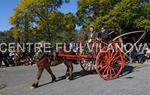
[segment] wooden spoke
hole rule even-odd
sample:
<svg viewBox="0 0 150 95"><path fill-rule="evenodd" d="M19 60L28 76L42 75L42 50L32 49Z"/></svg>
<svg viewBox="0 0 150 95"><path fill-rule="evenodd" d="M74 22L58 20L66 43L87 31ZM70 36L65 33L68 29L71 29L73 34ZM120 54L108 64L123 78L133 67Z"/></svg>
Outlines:
<svg viewBox="0 0 150 95"><path fill-rule="evenodd" d="M91 60L87 59L83 59L85 60L81 60L80 63L81 68L85 71L91 73L89 72L93 72L94 69L95 71L95 61L90 59Z"/></svg>

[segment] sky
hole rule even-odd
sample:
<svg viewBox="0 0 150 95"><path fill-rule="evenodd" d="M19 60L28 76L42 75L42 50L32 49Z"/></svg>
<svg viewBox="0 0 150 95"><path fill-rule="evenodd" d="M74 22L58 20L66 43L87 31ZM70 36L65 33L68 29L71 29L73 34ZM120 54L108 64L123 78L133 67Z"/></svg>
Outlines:
<svg viewBox="0 0 150 95"><path fill-rule="evenodd" d="M8 19L9 21L9 19L13 14L15 8L19 3L20 0L0 0L0 31L10 30L9 29L13 26L10 25ZM74 14L76 13L77 9L77 0L70 0L70 3L64 4L62 5L61 9L59 9L61 12L66 13L70 12Z"/></svg>

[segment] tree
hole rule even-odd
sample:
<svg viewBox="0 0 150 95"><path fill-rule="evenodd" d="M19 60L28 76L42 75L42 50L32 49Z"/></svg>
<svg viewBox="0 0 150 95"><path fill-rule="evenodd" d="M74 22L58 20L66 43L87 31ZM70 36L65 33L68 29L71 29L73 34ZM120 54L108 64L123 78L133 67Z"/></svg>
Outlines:
<svg viewBox="0 0 150 95"><path fill-rule="evenodd" d="M0 43L7 43L15 41L14 40L12 36L12 33L9 31L0 31Z"/></svg>
<svg viewBox="0 0 150 95"><path fill-rule="evenodd" d="M20 42L21 37L20 39L21 32L18 30L20 29L18 29L14 27L15 28L12 28L9 30L12 35L12 37L13 37L15 42Z"/></svg>
<svg viewBox="0 0 150 95"><path fill-rule="evenodd" d="M57 39L56 37L56 34L66 31L66 32L70 31L74 31L76 22L75 16L70 13L69 14L65 14L58 12L57 8L58 9L65 1L66 3L70 0L21 0L20 4L19 4L15 10L15 11L14 15L10 18L9 22L15 26L19 27L20 31L29 32L33 32L31 33L35 36L34 37L40 40L46 40L44 41L55 42L53 41ZM29 35L25 37L29 38L28 37Z"/></svg>
<svg viewBox="0 0 150 95"><path fill-rule="evenodd" d="M115 29L116 27L120 28L124 31L129 31L142 29L149 30L150 24L150 1L148 0L80 0L78 3L79 8L77 13L78 17L78 18L81 22L79 23L84 26L82 27L86 27L92 24L98 29L104 25L108 25L110 28Z"/></svg>
<svg viewBox="0 0 150 95"><path fill-rule="evenodd" d="M53 12L49 14L49 22L48 22L50 26L49 25L50 31L46 31L45 29L47 26L45 22L44 21L40 21L37 27L35 28L34 29L33 34L35 35L36 39L48 41L50 41L50 35L48 34L51 34L52 40L51 38L51 42L55 43L56 42L65 42L65 40L63 39L69 40L67 39L69 35L70 36L73 36L75 34L74 31L76 22L76 18L71 14L70 13L66 14L65 14L58 12ZM67 34L68 36L64 35Z"/></svg>

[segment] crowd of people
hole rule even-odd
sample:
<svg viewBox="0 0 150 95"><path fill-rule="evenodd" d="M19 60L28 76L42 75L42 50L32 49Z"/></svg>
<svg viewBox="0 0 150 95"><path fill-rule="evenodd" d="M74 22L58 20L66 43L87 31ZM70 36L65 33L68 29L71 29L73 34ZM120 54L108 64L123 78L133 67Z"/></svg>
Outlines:
<svg viewBox="0 0 150 95"><path fill-rule="evenodd" d="M9 67L10 66L15 66L15 62L14 59L15 53L13 52L6 51L4 52L0 51L0 64L1 68L3 66Z"/></svg>

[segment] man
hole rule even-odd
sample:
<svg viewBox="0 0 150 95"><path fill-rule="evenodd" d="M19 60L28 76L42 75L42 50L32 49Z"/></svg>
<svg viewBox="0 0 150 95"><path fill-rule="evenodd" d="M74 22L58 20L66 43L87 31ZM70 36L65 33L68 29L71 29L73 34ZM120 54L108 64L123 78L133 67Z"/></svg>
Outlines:
<svg viewBox="0 0 150 95"><path fill-rule="evenodd" d="M70 46L71 52L75 53L75 55L78 51L78 46L79 48L78 43L72 42L71 42L69 46Z"/></svg>
<svg viewBox="0 0 150 95"><path fill-rule="evenodd" d="M105 26L103 27L102 27L100 32L98 33L97 38L100 39L105 40L109 40L108 29L108 28L109 27Z"/></svg>
<svg viewBox="0 0 150 95"><path fill-rule="evenodd" d="M88 35L88 43L91 43L94 38L95 40L96 36L97 36L93 26L90 26L89 31L90 33Z"/></svg>

